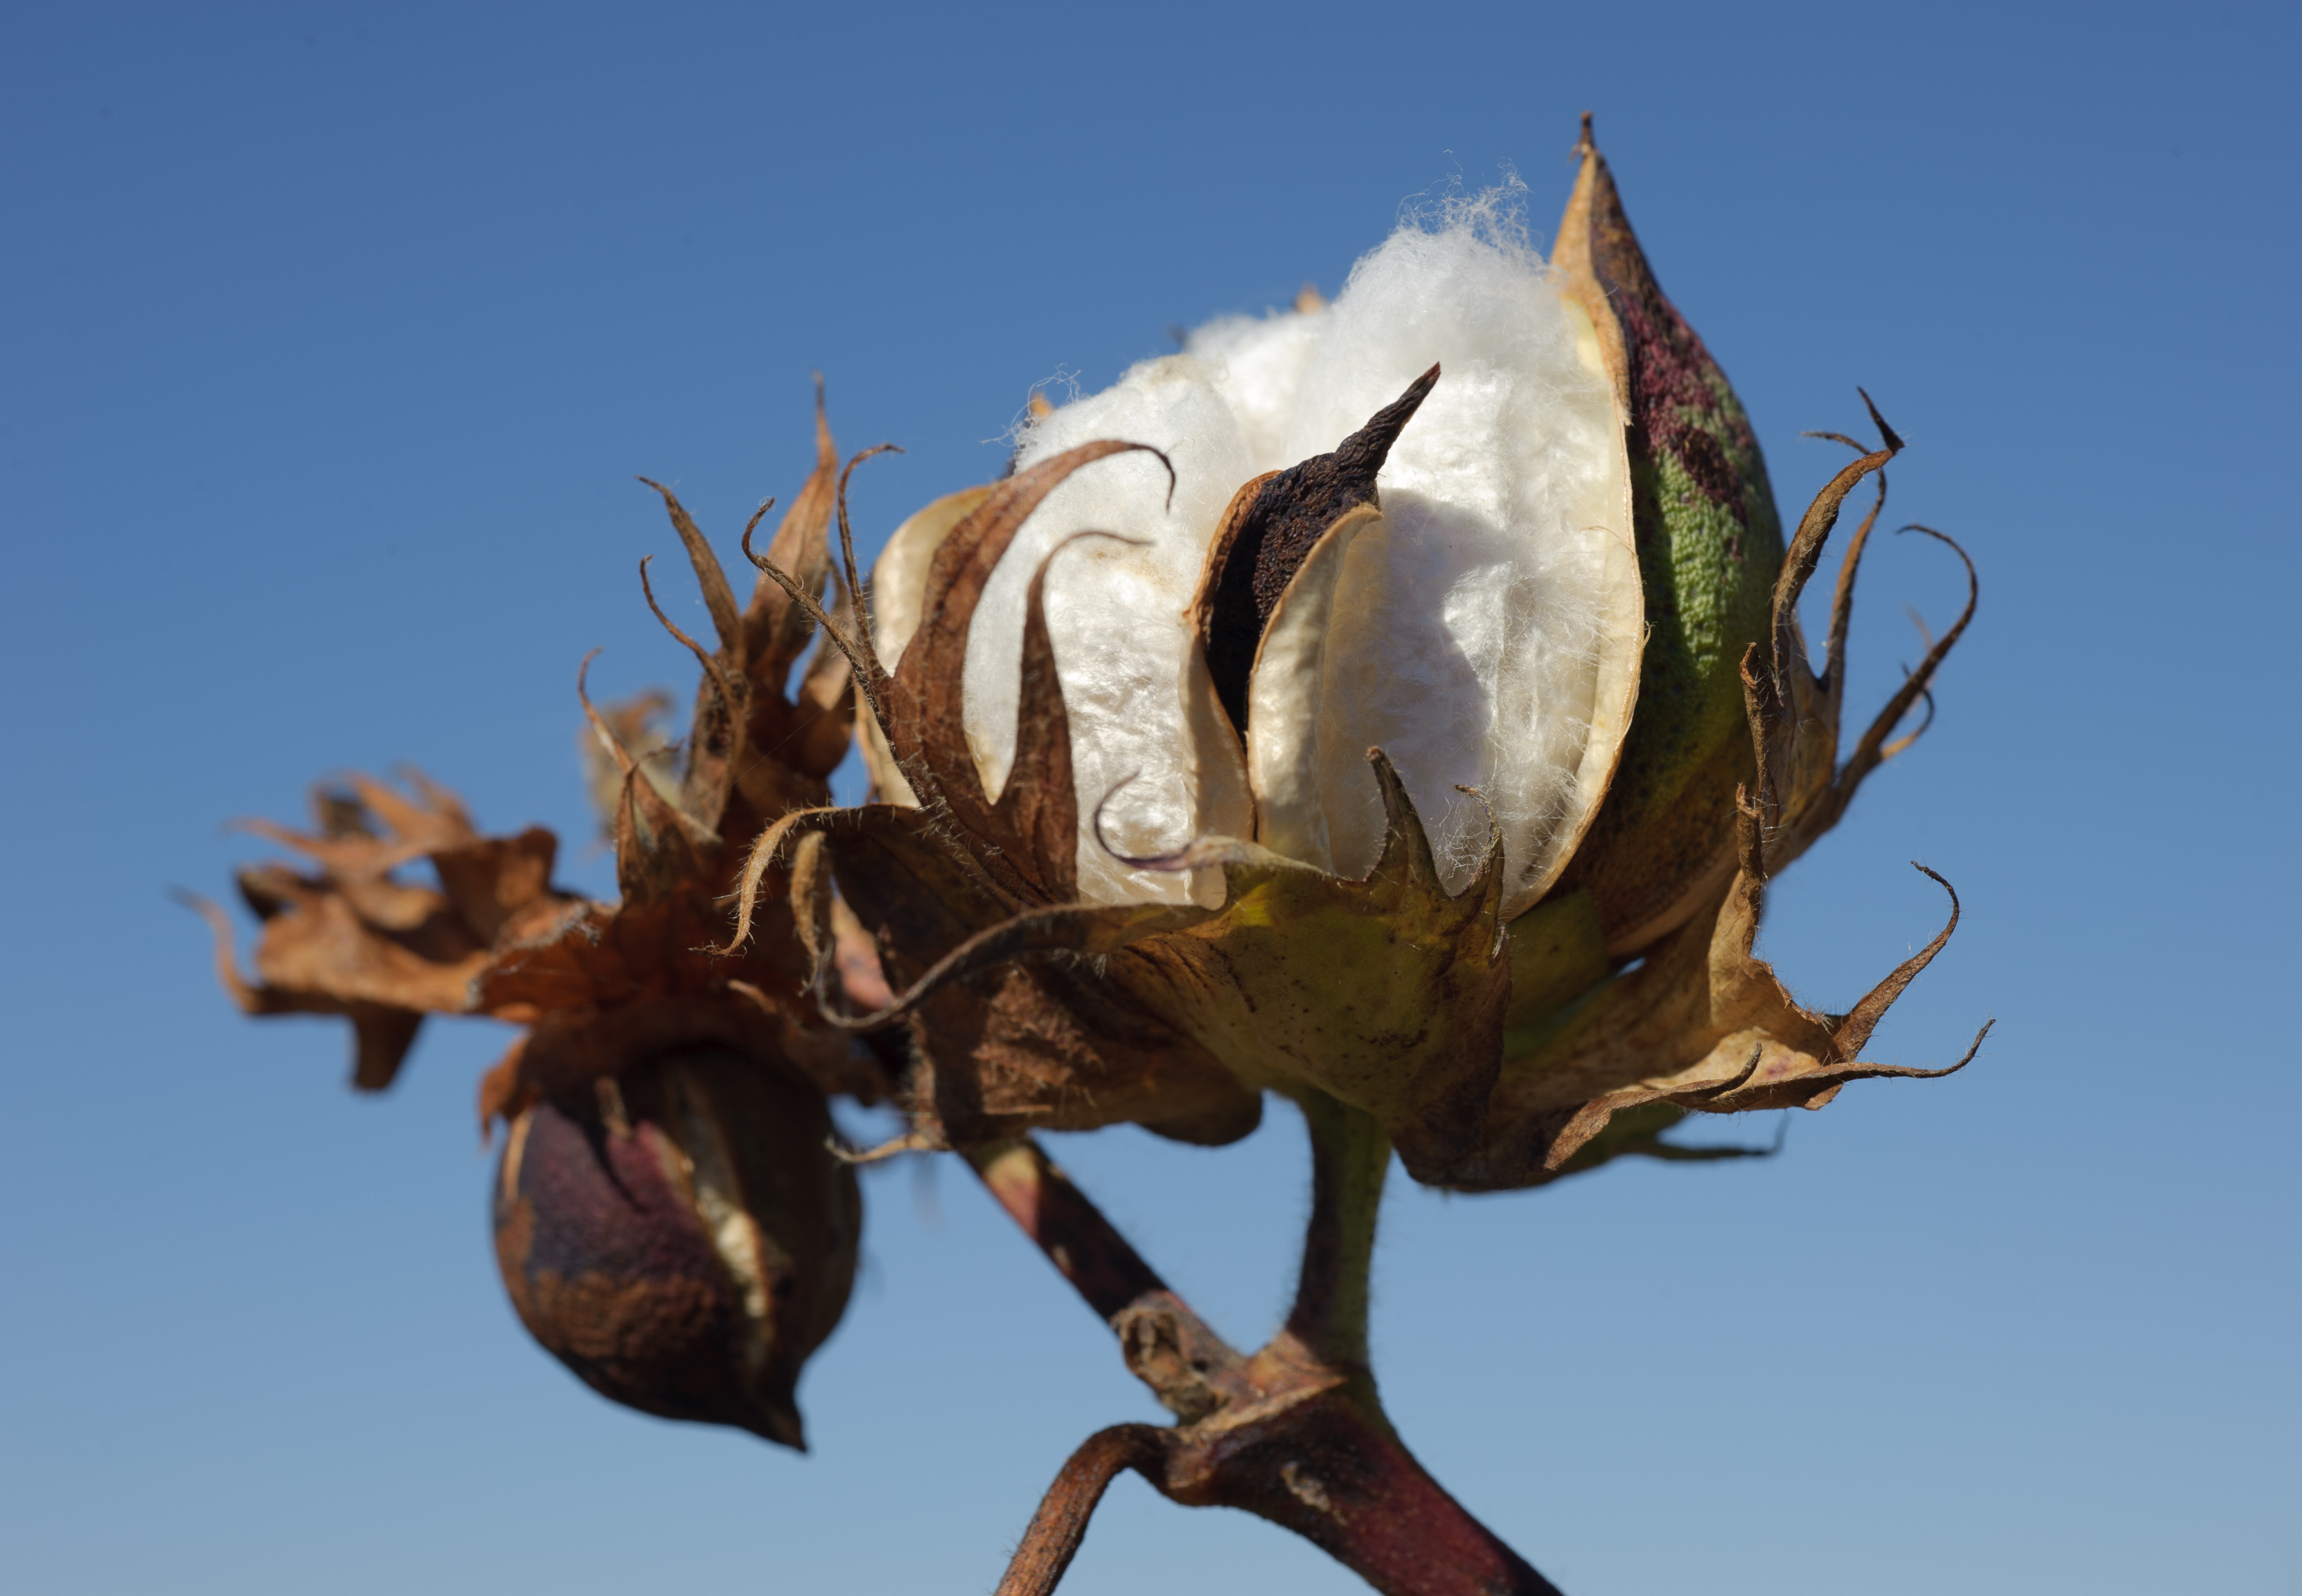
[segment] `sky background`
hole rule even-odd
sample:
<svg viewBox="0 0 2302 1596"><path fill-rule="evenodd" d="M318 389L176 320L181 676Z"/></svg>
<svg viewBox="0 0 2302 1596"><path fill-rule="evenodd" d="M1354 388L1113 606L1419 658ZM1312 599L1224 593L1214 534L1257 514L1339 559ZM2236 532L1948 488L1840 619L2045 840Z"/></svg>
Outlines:
<svg viewBox="0 0 2302 1596"><path fill-rule="evenodd" d="M2302 1592L2302 1376L2298 1376L2295 726L2298 14L2291 7L774 7L27 5L0 9L0 663L21 714L4 804L6 1144L0 1192L0 1582L21 1592L983 1592L1070 1447L1104 1424L1157 1415L1105 1333L955 1163L873 1171L861 1286L802 1387L813 1455L611 1407L528 1341L495 1278L471 1101L501 1028L434 1021L391 1096L354 1098L336 1021L245 1021L213 987L205 932L165 889L228 895L237 814L298 819L315 777L411 761L462 792L488 828L555 827L569 885L611 891L578 785L575 667L592 647L605 693L690 682L691 664L645 614L633 567L677 545L638 472L671 483L725 550L760 497L794 492L809 464L809 373L825 372L841 445L903 444L858 474L853 505L867 545L927 499L990 476L1034 383L1105 385L1180 325L1327 290L1419 200L1516 176L1546 244L1588 107L1660 280L1735 380L1792 515L1842 458L1799 430L1857 427L1861 382L1907 440L1888 513L1959 535L1982 569L1980 617L1941 678L1937 727L1778 886L1761 947L1805 1001L1843 1008L1940 924L1920 859L1958 885L1967 920L1873 1043L1886 1062L1946 1063L1995 1015L1980 1060L1953 1080L1857 1084L1764 1163L1616 1168L1529 1195L1445 1199L1396 1180L1377 1264L1376 1362L1395 1419L1440 1479L1573 1594ZM1181 1290L1243 1345L1280 1315L1306 1197L1300 1121L1277 1105L1251 1141L1213 1154L1117 1130L1054 1149ZM1131 1477L1113 1487L1066 1592L1345 1592L1360 1587L1309 1545L1242 1515L1173 1508ZM1946 550L1912 538L1878 548L1857 609L1853 704L1882 699L1962 592ZM1696 1125L1710 1139L1773 1138L1768 1115Z"/></svg>

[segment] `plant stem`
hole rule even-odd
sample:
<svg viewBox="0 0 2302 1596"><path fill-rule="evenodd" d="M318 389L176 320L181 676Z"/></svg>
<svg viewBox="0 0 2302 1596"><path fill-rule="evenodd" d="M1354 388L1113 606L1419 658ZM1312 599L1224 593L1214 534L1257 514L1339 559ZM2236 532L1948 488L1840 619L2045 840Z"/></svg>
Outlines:
<svg viewBox="0 0 2302 1596"><path fill-rule="evenodd" d="M966 1156L993 1196L1099 1315L1109 1321L1143 1297L1167 1293L1166 1284L1035 1142L1023 1138L970 1150Z"/></svg>
<svg viewBox="0 0 2302 1596"><path fill-rule="evenodd" d="M1206 1416L1237 1397L1252 1400L1257 1393L1245 1382L1246 1360L1172 1291L1034 1141L1025 1138L970 1150L966 1155L994 1197L1119 1337L1129 1367L1187 1424Z"/></svg>
<svg viewBox="0 0 2302 1596"><path fill-rule="evenodd" d="M1309 1130L1313 1160L1313 1210L1306 1231L1297 1296L1286 1329L1320 1362L1357 1372L1369 1369L1367 1331L1372 1256L1382 1190L1391 1153L1390 1142L1373 1117L1323 1093L1306 1090L1297 1096Z"/></svg>
<svg viewBox="0 0 2302 1596"><path fill-rule="evenodd" d="M1045 1596L1054 1590L1076 1554L1092 1515L1111 1481L1130 1466L1156 1482L1161 1476L1171 1432L1143 1424L1122 1424L1097 1432L1077 1449L1050 1487L994 1596Z"/></svg>
<svg viewBox="0 0 2302 1596"><path fill-rule="evenodd" d="M1122 1469L1134 1468L1178 1504L1242 1508L1306 1536L1388 1596L1558 1596L1555 1587L1466 1511L1414 1460L1383 1416L1366 1364L1367 1272L1389 1146L1367 1117L1323 1097L1304 1104L1314 1146L1314 1202L1297 1302L1287 1329L1251 1357L1241 1357L1175 1294L1035 1144L1026 1139L971 1150L967 1155L993 1195L1118 1335L1130 1367L1181 1421L1175 1429L1120 1424L1093 1436L1064 1466L1028 1530L998 1596L1047 1596L1070 1564L1105 1489Z"/></svg>

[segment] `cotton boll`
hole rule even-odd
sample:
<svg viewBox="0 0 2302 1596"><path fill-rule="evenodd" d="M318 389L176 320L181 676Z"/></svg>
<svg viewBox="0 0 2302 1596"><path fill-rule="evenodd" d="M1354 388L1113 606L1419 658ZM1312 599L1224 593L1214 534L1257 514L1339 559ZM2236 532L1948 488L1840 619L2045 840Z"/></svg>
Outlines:
<svg viewBox="0 0 2302 1596"><path fill-rule="evenodd" d="M1064 550L1047 583L1050 628L1069 710L1082 827L1116 787L1104 822L1113 846L1130 854L1167 850L1192 836L1243 832L1248 819L1212 747L1194 743L1182 686L1194 657L1189 605L1221 511L1245 480L1331 450L1437 360L1445 375L1391 450L1379 482L1386 514L1322 575L1323 598L1298 615L1289 680L1254 698L1248 763L1287 788L1264 794L1265 838L1339 874L1363 875L1378 856L1383 824L1365 750L1383 746L1419 805L1449 886L1465 884L1484 857L1490 807L1504 836L1507 912L1525 907L1551 881L1605 788L1628 689L1599 704L1600 682L1635 669L1637 573L1630 550L1626 469L1613 397L1586 324L1578 330L1526 241L1483 199L1457 207L1433 227L1409 223L1356 265L1341 296L1323 310L1216 321L1188 337L1185 355L1136 366L1112 390L1055 412L1025 433L1019 469L1095 438L1122 438L1169 448L1179 475L1172 512L1157 462L1132 456L1093 465L1049 497L995 574L970 639L965 686L969 735L987 787L996 793L1012 760L1023 594L1037 564L1070 533L1092 527L1145 540L1141 550L1088 541ZM1121 868L1088 836L1080 851L1081 895L1102 901L1180 896L1176 883Z"/></svg>
<svg viewBox="0 0 2302 1596"><path fill-rule="evenodd" d="M1445 374L1392 450L1378 483L1390 525L1382 536L1357 540L1337 592L1319 727L1290 734L1319 737L1332 869L1364 875L1381 845L1380 801L1362 758L1370 744L1389 752L1431 829L1450 886L1469 878L1485 846L1485 811L1453 789L1477 786L1504 830L1507 897L1524 902L1552 876L1585 806L1578 770L1596 706L1599 618L1606 612L1609 540L1625 539L1618 424L1607 380L1578 353L1574 328L1533 251L1482 212L1435 230L1406 226L1355 267L1303 368L1283 451L1295 459L1330 449L1436 360Z"/></svg>
<svg viewBox="0 0 2302 1596"><path fill-rule="evenodd" d="M1239 421L1248 444L1251 475L1287 468L1300 458L1284 452L1303 375L1327 323L1324 308L1309 312L1279 312L1259 318L1235 315L1207 323L1187 336L1185 352L1214 370L1216 388Z"/></svg>
<svg viewBox="0 0 2302 1596"><path fill-rule="evenodd" d="M1138 547L1100 537L1073 542L1054 558L1045 587L1049 631L1071 726L1074 785L1080 811L1080 895L1088 901L1176 900L1221 892L1220 885L1122 867L1093 836L1095 811L1107 798L1103 827L1112 849L1136 856L1171 850L1208 832L1244 833L1248 823L1242 802L1214 802L1202 774L1183 691L1195 639L1188 612L1218 517L1251 469L1242 431L1202 362L1179 355L1136 365L1113 389L1055 410L1026 433L1015 462L1020 472L1086 441L1118 438L1165 450L1177 474L1171 508L1167 469L1147 453L1112 457L1084 467L1050 494L1022 528L987 583L970 629L964 674L964 727L987 793L1002 790L1013 760L1024 606L1029 579L1048 553L1080 530L1118 533Z"/></svg>

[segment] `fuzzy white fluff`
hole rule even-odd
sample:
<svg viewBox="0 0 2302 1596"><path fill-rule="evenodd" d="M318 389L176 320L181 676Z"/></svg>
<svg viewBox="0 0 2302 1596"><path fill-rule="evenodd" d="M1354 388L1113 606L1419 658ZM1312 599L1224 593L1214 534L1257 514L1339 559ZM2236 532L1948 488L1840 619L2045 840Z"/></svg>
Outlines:
<svg viewBox="0 0 2302 1596"><path fill-rule="evenodd" d="M1338 578L1316 681L1298 685L1289 713L1257 708L1249 728L1249 768L1316 764L1315 815L1266 831L1326 839L1298 850L1313 863L1362 876L1379 848L1382 814L1365 751L1384 747L1424 817L1451 887L1467 879L1485 849L1486 809L1455 788L1475 786L1503 827L1508 897L1545 879L1582 812L1575 773L1592 726L1608 540L1626 540L1615 402L1522 232L1488 200L1405 225L1356 265L1342 293L1325 309L1213 323L1189 339L1184 354L1137 365L1112 389L1059 408L1022 437L1019 468L1092 439L1121 437L1167 449L1180 477L1172 512L1164 510L1165 473L1147 456L1098 462L1062 487L1028 523L987 588L971 634L965 679L967 731L987 786L996 793L1012 759L1023 592L1033 568L1070 533L1093 527L1143 540L1139 550L1088 540L1060 553L1047 582L1051 633L1069 710L1082 819L1081 893L1098 901L1181 895L1182 882L1117 866L1088 832L1096 802L1124 780L1104 821L1113 847L1145 853L1248 825L1201 770L1235 754L1194 747L1183 695L1193 637L1187 613L1222 509L1248 477L1332 449L1437 359L1444 375L1392 451L1379 482L1385 518L1353 542Z"/></svg>
<svg viewBox="0 0 2302 1596"><path fill-rule="evenodd" d="M1328 311L1323 307L1306 313L1290 311L1260 317L1232 316L1216 319L1187 335L1184 351L1214 369L1216 389L1237 418L1248 449L1252 475L1285 468L1305 457L1287 452L1301 378L1329 324Z"/></svg>

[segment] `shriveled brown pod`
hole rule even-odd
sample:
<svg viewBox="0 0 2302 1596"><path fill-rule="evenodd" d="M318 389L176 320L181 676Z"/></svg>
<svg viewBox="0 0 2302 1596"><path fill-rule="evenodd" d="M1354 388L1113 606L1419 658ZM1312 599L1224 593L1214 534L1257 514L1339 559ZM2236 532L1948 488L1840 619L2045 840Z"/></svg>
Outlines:
<svg viewBox="0 0 2302 1596"><path fill-rule="evenodd" d="M803 1362L836 1325L853 1283L861 1222L855 1174L828 1146L832 1129L821 1093L802 1078L726 1048L697 1048L656 1056L576 1096L541 1097L513 1118L504 1139L494 1197L495 1247L503 1278L522 1322L543 1346L603 1396L659 1416L735 1425L789 1447L805 1447L794 1390Z"/></svg>

